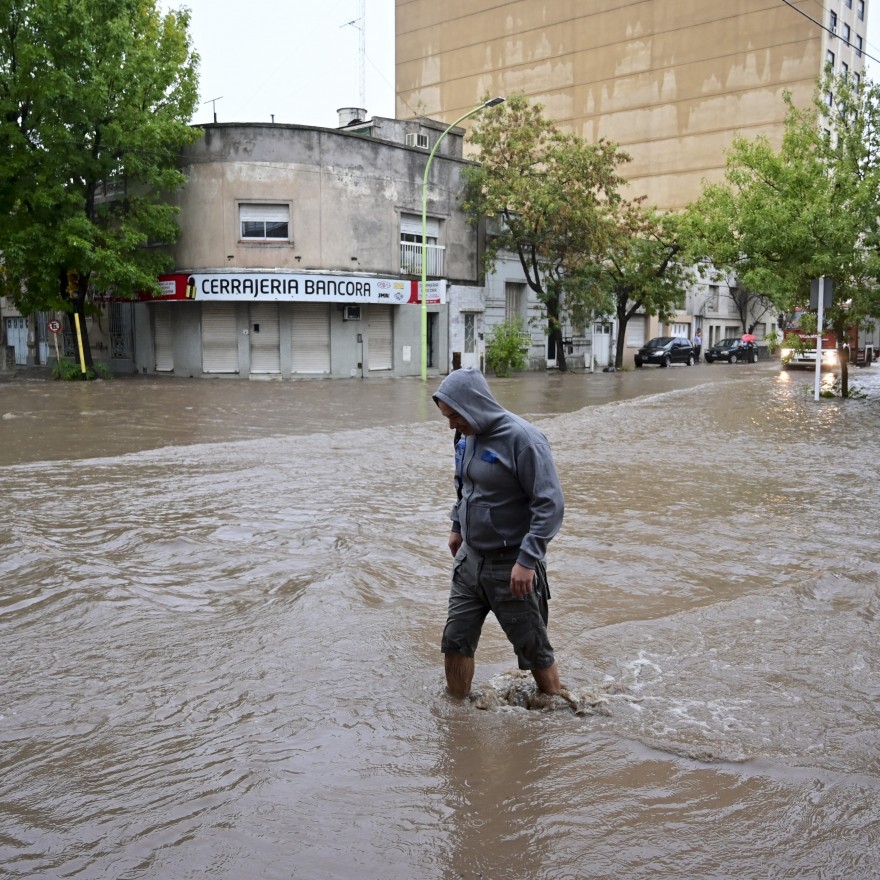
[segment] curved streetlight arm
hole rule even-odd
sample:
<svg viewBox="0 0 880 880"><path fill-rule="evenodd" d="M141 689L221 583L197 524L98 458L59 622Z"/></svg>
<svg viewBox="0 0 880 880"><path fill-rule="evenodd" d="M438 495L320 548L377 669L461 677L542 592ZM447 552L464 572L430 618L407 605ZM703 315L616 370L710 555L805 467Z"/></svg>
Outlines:
<svg viewBox="0 0 880 880"><path fill-rule="evenodd" d="M421 377L422 381L427 381L427 355L428 349L427 314L427 193L429 170L435 154L440 144L449 132L460 123L471 116L489 107L495 106L505 101L504 97L495 97L470 110L451 123L441 134L430 151L424 171L422 194L422 249L421 272Z"/></svg>

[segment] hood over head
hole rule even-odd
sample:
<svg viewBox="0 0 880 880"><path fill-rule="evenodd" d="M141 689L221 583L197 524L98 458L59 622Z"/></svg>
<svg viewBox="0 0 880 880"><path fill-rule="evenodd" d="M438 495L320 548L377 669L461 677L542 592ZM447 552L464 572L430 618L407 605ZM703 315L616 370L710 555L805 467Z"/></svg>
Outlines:
<svg viewBox="0 0 880 880"><path fill-rule="evenodd" d="M435 403L441 401L461 415L479 434L485 433L491 425L506 414L507 410L494 398L483 374L475 368L467 368L454 371L447 376L433 395Z"/></svg>

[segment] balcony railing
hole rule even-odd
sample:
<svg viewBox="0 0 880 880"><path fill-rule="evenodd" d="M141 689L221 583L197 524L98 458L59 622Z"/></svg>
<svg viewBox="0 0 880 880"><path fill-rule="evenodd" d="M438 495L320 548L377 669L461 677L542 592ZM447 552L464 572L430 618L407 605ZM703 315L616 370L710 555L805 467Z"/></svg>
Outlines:
<svg viewBox="0 0 880 880"><path fill-rule="evenodd" d="M422 243L408 242L400 242L400 273L420 276L422 269ZM444 247L429 243L426 247L427 275L436 277L444 275Z"/></svg>

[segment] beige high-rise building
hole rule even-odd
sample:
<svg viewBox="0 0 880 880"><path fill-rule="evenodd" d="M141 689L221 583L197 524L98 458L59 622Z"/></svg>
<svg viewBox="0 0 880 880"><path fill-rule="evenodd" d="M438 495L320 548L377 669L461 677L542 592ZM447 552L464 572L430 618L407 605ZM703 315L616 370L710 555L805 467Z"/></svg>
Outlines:
<svg viewBox="0 0 880 880"><path fill-rule="evenodd" d="M630 183L630 196L647 195L649 202L665 209L679 209L698 196L703 178L715 182L723 177L725 154L737 132L747 137L763 134L780 144L785 112L782 95L788 90L798 105L807 105L826 64L857 77L863 76L868 0L513 0L396 0L396 57L397 117L424 115L451 122L486 97L520 92L544 105L546 115L562 127L592 141L603 138L617 142L633 159L623 170Z"/></svg>

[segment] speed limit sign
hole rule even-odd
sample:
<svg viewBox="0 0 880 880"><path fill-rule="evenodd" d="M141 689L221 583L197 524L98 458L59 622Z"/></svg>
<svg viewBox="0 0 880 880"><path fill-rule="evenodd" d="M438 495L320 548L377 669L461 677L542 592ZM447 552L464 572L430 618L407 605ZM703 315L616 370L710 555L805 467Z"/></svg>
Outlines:
<svg viewBox="0 0 880 880"><path fill-rule="evenodd" d="M48 330L52 333L57 334L61 332L62 327L60 321L56 320L50 320L47 325Z"/></svg>

